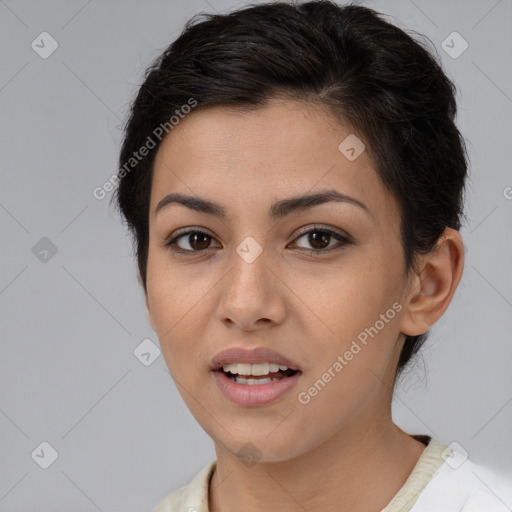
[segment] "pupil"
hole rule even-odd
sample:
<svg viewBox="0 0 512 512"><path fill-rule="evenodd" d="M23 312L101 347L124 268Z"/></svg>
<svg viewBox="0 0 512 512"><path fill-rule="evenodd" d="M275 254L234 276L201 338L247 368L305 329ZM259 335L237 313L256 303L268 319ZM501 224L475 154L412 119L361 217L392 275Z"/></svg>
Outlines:
<svg viewBox="0 0 512 512"><path fill-rule="evenodd" d="M316 232L310 233L309 238L309 243L314 247L317 249L322 248L328 246L329 242L330 235L328 233L317 231L319 232ZM316 247L315 244L319 242L319 240L324 240L325 244L320 243L321 247Z"/></svg>
<svg viewBox="0 0 512 512"><path fill-rule="evenodd" d="M208 247L208 240L207 242L208 237L209 236L202 233L195 233L190 235L191 239L192 237L192 241L191 243L189 239L190 244L193 248L200 249L204 249ZM199 247L195 246L199 237L200 240L202 236L203 242L203 244L199 243Z"/></svg>

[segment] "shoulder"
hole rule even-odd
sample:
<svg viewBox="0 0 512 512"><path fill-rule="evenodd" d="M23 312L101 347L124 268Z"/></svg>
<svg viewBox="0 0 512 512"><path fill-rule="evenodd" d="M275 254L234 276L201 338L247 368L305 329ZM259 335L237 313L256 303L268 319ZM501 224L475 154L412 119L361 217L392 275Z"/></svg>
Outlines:
<svg viewBox="0 0 512 512"><path fill-rule="evenodd" d="M414 512L430 512L434 510L438 512L510 512L512 505L512 475L506 476L487 466L472 461L460 452L453 450L446 457L443 463L434 474L413 506L409 511Z"/></svg>
<svg viewBox="0 0 512 512"><path fill-rule="evenodd" d="M180 488L175 490L165 497L152 512L208 512L208 495L209 483L215 469L216 464L216 460L209 463L192 479L190 483Z"/></svg>

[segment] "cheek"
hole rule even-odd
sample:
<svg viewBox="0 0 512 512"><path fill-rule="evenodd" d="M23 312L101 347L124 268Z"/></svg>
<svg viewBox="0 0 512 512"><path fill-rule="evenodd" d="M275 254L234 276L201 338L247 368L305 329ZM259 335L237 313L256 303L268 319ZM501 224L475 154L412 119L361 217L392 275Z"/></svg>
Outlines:
<svg viewBox="0 0 512 512"><path fill-rule="evenodd" d="M356 255L354 257L345 259L339 264L320 267L315 272L303 273L296 269L293 288L298 298L302 299L307 308L302 307L303 311L320 325L322 331L327 335L326 344L338 339L342 344L376 322L381 314L391 307L397 295L396 291L398 287L395 281L394 270L386 266L374 258Z"/></svg>
<svg viewBox="0 0 512 512"><path fill-rule="evenodd" d="M215 272L207 271L202 272L191 265L187 267L169 263L168 258L165 253L148 257L148 268L147 291L152 320L159 339L163 354L168 366L172 373L177 375L198 364L198 359L201 355L201 345L211 328L212 292L217 285L219 278Z"/></svg>
<svg viewBox="0 0 512 512"><path fill-rule="evenodd" d="M306 406L307 414L320 415L334 403L338 404L335 416L340 419L346 418L376 391L384 385L381 380L388 371L393 360L399 328L399 312L401 308L397 301L399 284L399 275L395 268L391 268L382 262L368 256L354 261L336 269L330 269L329 278L317 276L316 282L323 285L315 287L312 278L302 281L301 293L307 293L308 304L318 317L311 317L316 326L311 324L305 338L314 340L314 361L301 389L305 394L305 400L311 399L311 404ZM380 389L384 394L387 389Z"/></svg>
<svg viewBox="0 0 512 512"><path fill-rule="evenodd" d="M165 263L163 257L148 257L147 286L148 301L154 325L161 344L164 351L174 345L174 340L180 339L180 332L186 324L187 311L193 310L193 303L198 300L194 293L195 287L194 283L185 283L183 277L175 268Z"/></svg>
<svg viewBox="0 0 512 512"><path fill-rule="evenodd" d="M368 409L368 402L374 400L377 395L381 395L387 393L378 377L380 372L376 372L366 361L357 356L338 373L332 369L330 373L327 367L323 369L325 373L321 373L309 382L305 382L298 391L298 403L299 411L304 420L300 427L305 437L313 437L331 434L352 423L355 417L363 411ZM376 409L372 408L374 414Z"/></svg>
<svg viewBox="0 0 512 512"><path fill-rule="evenodd" d="M180 320L186 317L187 311L191 311L205 292L203 282L199 279L195 279L179 265L170 261L170 256L164 251L150 250L148 257L147 276L147 284L148 298L158 332L165 337L172 334L179 326Z"/></svg>

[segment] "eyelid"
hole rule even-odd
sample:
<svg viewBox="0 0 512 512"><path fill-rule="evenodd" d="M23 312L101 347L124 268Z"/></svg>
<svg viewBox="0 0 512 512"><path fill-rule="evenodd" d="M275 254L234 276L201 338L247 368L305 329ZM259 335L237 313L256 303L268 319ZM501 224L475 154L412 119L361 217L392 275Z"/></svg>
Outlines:
<svg viewBox="0 0 512 512"><path fill-rule="evenodd" d="M315 249L299 248L300 252L305 252L312 256L321 258L323 256L327 256L334 252L340 251L351 245L355 244L353 238L345 232L326 226L316 224L307 226L296 235L293 241L294 242L306 235L312 232L320 232L328 234L331 238L336 239L338 243L330 247L322 249Z"/></svg>
<svg viewBox="0 0 512 512"><path fill-rule="evenodd" d="M323 232L328 234L337 238L340 245L325 249L312 249L300 248L301 251L305 251L318 256L329 253L336 250L341 249L345 246L354 244L352 237L345 232L336 229L329 226L317 224L303 226L305 227L299 228L299 232L295 236L292 242L311 232ZM199 226L189 226L180 229L172 233L171 236L167 237L163 244L165 248L169 249L181 255L191 255L205 253L213 248L196 251L181 248L177 246L177 242L181 237L195 233L200 233L209 237L213 240L217 239L205 229Z"/></svg>
<svg viewBox="0 0 512 512"><path fill-rule="evenodd" d="M165 247L169 247L177 242L177 240L183 236L188 235L194 233L200 233L212 238L212 240L216 238L207 230L199 226L187 226L189 227L181 228L174 232L164 240L163 245ZM177 250L180 250L184 252L205 252L203 251L191 251L178 248Z"/></svg>
<svg viewBox="0 0 512 512"><path fill-rule="evenodd" d="M308 225L303 228L299 228L299 232L297 233L296 238L297 238L312 231L319 231L326 232L337 235L346 239L352 241L352 237L345 232L335 228L326 225L316 224Z"/></svg>

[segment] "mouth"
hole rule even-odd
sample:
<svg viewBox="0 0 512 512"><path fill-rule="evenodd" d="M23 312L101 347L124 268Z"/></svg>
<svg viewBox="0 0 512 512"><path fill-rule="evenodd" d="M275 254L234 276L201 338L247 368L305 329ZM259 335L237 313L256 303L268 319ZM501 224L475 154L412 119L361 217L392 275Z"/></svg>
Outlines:
<svg viewBox="0 0 512 512"><path fill-rule="evenodd" d="M225 398L237 405L244 407L266 406L286 395L297 383L302 372L297 363L267 347L256 347L252 348L240 347L232 347L217 354L213 359L210 367L217 387Z"/></svg>
<svg viewBox="0 0 512 512"><path fill-rule="evenodd" d="M217 387L223 396L234 404L243 407L262 407L267 406L287 395L292 388L296 386L303 371L290 368L283 365L273 365L269 363L243 364L230 363L212 372Z"/></svg>
<svg viewBox="0 0 512 512"><path fill-rule="evenodd" d="M285 365L280 365L273 363L254 363L256 364L244 363L240 364L232 363L219 368L217 371L222 373L231 381L237 384L248 386L261 385L269 384L286 379L300 372L300 370L289 368Z"/></svg>

